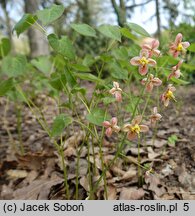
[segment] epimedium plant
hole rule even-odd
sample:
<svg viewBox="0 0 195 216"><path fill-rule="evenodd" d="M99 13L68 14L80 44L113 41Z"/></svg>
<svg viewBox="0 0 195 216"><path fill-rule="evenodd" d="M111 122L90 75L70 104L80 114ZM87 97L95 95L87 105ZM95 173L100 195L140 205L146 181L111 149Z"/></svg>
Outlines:
<svg viewBox="0 0 195 216"><path fill-rule="evenodd" d="M169 47L169 52L161 53L159 49L160 42L152 37L139 25L132 23L127 23L125 27L109 25L104 25L94 28L86 24L71 24L71 28L79 35L92 38L97 41L100 34L106 38L106 46L102 48L102 52L92 56L87 53L83 58L79 57L73 43L69 37L64 35L59 38L55 33L48 34L45 27L59 18L63 13L64 9L63 5L52 5L51 7L38 11L34 14L25 14L13 28L18 37L30 27L40 30L47 39L53 51L51 56L41 56L28 61L24 55L18 54L14 56L10 55L10 44L8 39L2 38L0 45L0 53L2 73L8 78L0 82L0 96L6 96L12 100L10 95L15 95L15 100L26 103L35 116L42 127L51 139L61 159L64 176L64 182L66 198L71 199L68 180L68 167L64 155L64 130L70 128L75 132L74 125L79 125L80 130L84 131L84 138L82 143L77 149L77 159L75 191L75 199L79 199L79 170L80 152L84 145L87 147L88 173L89 188L88 199L94 199L96 190L103 181L105 197L106 199L108 194L106 173L119 157L125 159L124 148L128 140L137 144L138 148L138 159L136 163L138 167L139 187L143 182L143 169L148 176L152 171L151 167L145 167L141 165L140 149L145 135L149 130L153 130L153 143L155 139L159 119L164 118L160 113L162 109L160 103L167 107L170 101L177 101L173 93L177 90L172 84L186 84L187 82L179 78L182 74L180 70L183 64L186 50L189 46L188 42L182 42L182 34L178 33L174 42ZM46 89L58 104L58 114L54 119L52 126L48 124L40 108L34 103L32 98ZM106 135L110 140L113 135L117 138L115 156L108 162L104 161L103 142ZM98 175L95 159L95 146L98 146L101 165L101 173L94 183L94 176ZM94 83L92 95L88 96L88 89L82 86L82 80ZM29 79L30 75L32 91L23 90L22 83ZM87 112L86 116L80 109L81 104ZM94 164L90 162L91 148ZM163 88L162 83L168 86L163 93ZM147 110L151 110L151 114L147 115ZM137 92L131 88L138 88ZM15 90L19 93L18 95L14 94ZM24 154L23 147L21 153Z"/></svg>

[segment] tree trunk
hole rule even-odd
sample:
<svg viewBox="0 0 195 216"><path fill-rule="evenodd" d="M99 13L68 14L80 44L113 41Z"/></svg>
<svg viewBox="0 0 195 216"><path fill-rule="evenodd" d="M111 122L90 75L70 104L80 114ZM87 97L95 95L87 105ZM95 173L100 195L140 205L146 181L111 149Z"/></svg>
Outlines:
<svg viewBox="0 0 195 216"><path fill-rule="evenodd" d="M82 15L81 20L84 24L85 23L89 25L92 25L91 12L90 14L89 4L88 0L81 0L83 1L77 0L77 3L82 12Z"/></svg>
<svg viewBox="0 0 195 216"><path fill-rule="evenodd" d="M28 36L30 48L30 57L36 57L42 55L48 55L49 53L49 49L47 41L44 37L43 33L33 27L28 30ZM38 8L39 4L39 0L24 0L25 2L25 12L33 14Z"/></svg>
<svg viewBox="0 0 195 216"><path fill-rule="evenodd" d="M11 23L9 15L7 10L7 6L6 2L7 4L6 0L1 0L0 2L2 6L3 12L4 10L5 17L6 31L7 34L10 40L11 46L12 44L12 50L13 48L12 33Z"/></svg>
<svg viewBox="0 0 195 216"><path fill-rule="evenodd" d="M124 0L120 0L120 4L118 5L117 6L116 0L111 0L112 5L117 16L118 25L122 27L123 27L126 21L126 9Z"/></svg>
<svg viewBox="0 0 195 216"><path fill-rule="evenodd" d="M157 35L160 40L161 34L161 23L160 19L159 4L159 0L155 0L156 10L156 14L157 28Z"/></svg>

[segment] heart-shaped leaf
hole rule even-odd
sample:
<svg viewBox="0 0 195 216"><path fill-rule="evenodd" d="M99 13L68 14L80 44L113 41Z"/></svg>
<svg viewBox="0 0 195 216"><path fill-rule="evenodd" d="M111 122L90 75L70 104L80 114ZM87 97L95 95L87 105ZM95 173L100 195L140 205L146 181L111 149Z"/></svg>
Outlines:
<svg viewBox="0 0 195 216"><path fill-rule="evenodd" d="M127 23L126 25L132 30L139 34L147 37L152 37L150 35L144 28L137 24L133 23Z"/></svg>
<svg viewBox="0 0 195 216"><path fill-rule="evenodd" d="M90 72L90 68L82 64L71 64L71 66L75 71L86 72Z"/></svg>
<svg viewBox="0 0 195 216"><path fill-rule="evenodd" d="M18 38L20 34L26 30L35 23L38 18L36 15L30 14L26 13L28 14L24 14L23 16L17 23L14 27L13 31L16 31Z"/></svg>
<svg viewBox="0 0 195 216"><path fill-rule="evenodd" d="M71 60L75 58L75 50L73 46L71 41L66 36L62 36L61 39L58 39L58 38L55 34L51 34L47 36L49 43L54 50L58 53Z"/></svg>
<svg viewBox="0 0 195 216"><path fill-rule="evenodd" d="M52 66L48 56L39 56L41 57L37 57L36 59L31 60L31 64L34 66L40 71L46 74L50 74L49 73L51 69L51 65Z"/></svg>
<svg viewBox="0 0 195 216"><path fill-rule="evenodd" d="M77 32L82 35L92 37L96 37L96 31L90 26L86 24L71 24L71 27Z"/></svg>
<svg viewBox="0 0 195 216"><path fill-rule="evenodd" d="M66 127L72 123L72 118L63 114L59 114L61 115L58 115L55 119L53 123L51 132L51 136L57 136L61 134Z"/></svg>
<svg viewBox="0 0 195 216"><path fill-rule="evenodd" d="M27 60L25 56L23 55L15 55L17 56L12 57L14 56L7 56L3 59L2 64L2 69L3 73L7 74L10 77L18 77L16 76L21 75L25 72L27 65Z"/></svg>
<svg viewBox="0 0 195 216"><path fill-rule="evenodd" d="M49 24L56 20L57 19L63 14L64 10L64 6L62 5L57 5L53 4L50 8L48 8L41 10L37 11L36 14L38 18L42 23L44 26Z"/></svg>
<svg viewBox="0 0 195 216"><path fill-rule="evenodd" d="M97 125L102 126L103 121L108 118L106 115L104 110L97 108L93 109L87 116L88 117L86 117L89 122L94 124Z"/></svg>
<svg viewBox="0 0 195 216"><path fill-rule="evenodd" d="M121 40L121 35L120 28L118 26L106 25L102 25L98 27L98 31L104 35L105 36L118 41L120 42Z"/></svg>
<svg viewBox="0 0 195 216"><path fill-rule="evenodd" d="M14 87L14 83L12 78L10 78L10 79L2 81L1 83L0 81L0 96L3 96L10 90Z"/></svg>
<svg viewBox="0 0 195 216"><path fill-rule="evenodd" d="M79 78L83 80L86 80L99 83L103 81L94 75L90 73L75 73L75 75Z"/></svg>

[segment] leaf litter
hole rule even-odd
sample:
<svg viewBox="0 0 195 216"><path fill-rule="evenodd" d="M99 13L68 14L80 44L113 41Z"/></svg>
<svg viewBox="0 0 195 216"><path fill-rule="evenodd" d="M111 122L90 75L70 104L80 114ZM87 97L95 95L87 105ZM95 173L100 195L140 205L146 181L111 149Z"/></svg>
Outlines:
<svg viewBox="0 0 195 216"><path fill-rule="evenodd" d="M194 132L195 118L194 114L195 110L194 104L190 102L195 100L195 91L193 87L188 87L188 94L185 94L185 90L180 87L180 92L186 106L181 107L178 114L177 108L170 109L165 112L165 116L160 123L155 142L151 142L151 137L146 138L140 149L142 166L150 166L154 171L154 173L144 173L144 183L142 187L138 187L137 168L136 164L138 151L136 144L127 145L124 150L125 158L119 157L106 173L107 189L107 197L105 193L103 180L100 183L98 189L94 195L95 199L127 200L140 199L163 199L167 200L178 199L195 199L195 161ZM0 155L1 160L0 165L0 199L66 199L64 191L64 183L61 159L58 154L54 149L51 142L36 121L32 113L25 107L23 114L24 124L22 127L22 135L25 151L25 155L13 154L13 148L7 135L4 124L0 125L1 144ZM64 157L68 172L68 182L70 186L71 195L71 199L75 199L74 195L76 182L76 165L79 164L78 174L79 186L79 199L88 199L90 189L88 164L96 170L96 175L92 179L93 185L98 181L102 172L102 166L100 158L98 143L95 142L94 150L91 146L89 153L90 153L89 162L87 162L87 157L88 151L85 145L85 134L75 125L75 131L66 131L64 146ZM108 165L115 155L115 149L114 140L105 138L103 141L102 153L105 161L104 166ZM52 123L51 117L57 114L50 104L55 104L54 100L42 95L39 99L47 114L46 117L48 122ZM12 132L16 126L16 117L11 104L8 111L10 120L6 123ZM177 136L175 146L168 143L168 137ZM3 112L4 101L1 99L1 107L0 112ZM17 133L13 133L13 139L17 141ZM46 106L41 102L45 100Z"/></svg>

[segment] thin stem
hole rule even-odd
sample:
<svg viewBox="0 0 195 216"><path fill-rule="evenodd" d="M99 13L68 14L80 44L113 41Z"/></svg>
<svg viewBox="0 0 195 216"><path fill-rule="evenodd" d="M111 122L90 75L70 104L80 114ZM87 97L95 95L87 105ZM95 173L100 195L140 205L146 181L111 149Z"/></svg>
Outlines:
<svg viewBox="0 0 195 216"><path fill-rule="evenodd" d="M135 116L136 112L138 106L142 96L143 96L146 85L149 77L148 75L145 85L143 87L140 95L134 108L133 113L131 117L131 122Z"/></svg>
<svg viewBox="0 0 195 216"><path fill-rule="evenodd" d="M94 138L95 136L96 138L99 142L99 139L97 135L87 126L81 122L76 120L72 120L82 126L84 128L88 130L88 132L90 132L92 136L93 134Z"/></svg>
<svg viewBox="0 0 195 216"><path fill-rule="evenodd" d="M66 197L68 201L70 199L70 195L68 182L67 173L67 167L65 163L65 159L64 155L63 146L61 146L60 149L60 154L62 162L63 171L64 177L65 188L66 194L67 197Z"/></svg>
<svg viewBox="0 0 195 216"><path fill-rule="evenodd" d="M36 20L35 24L43 31L46 36L47 36L47 32Z"/></svg>
<svg viewBox="0 0 195 216"><path fill-rule="evenodd" d="M22 132L21 128L22 130L21 126L22 122L21 121L21 110L20 106L16 106L17 113L16 111L17 115L17 127L18 137L20 148L21 155L24 155L24 148L22 140Z"/></svg>
<svg viewBox="0 0 195 216"><path fill-rule="evenodd" d="M139 164L141 164L140 148L141 140L140 135L138 135L138 164ZM138 183L140 187L142 184L142 176L141 167L138 165Z"/></svg>
<svg viewBox="0 0 195 216"><path fill-rule="evenodd" d="M142 116L143 116L148 105L151 95L152 94L148 94L147 97L147 99L144 107L142 112Z"/></svg>
<svg viewBox="0 0 195 216"><path fill-rule="evenodd" d="M149 169L142 165L136 160L132 159L121 153L120 152L120 156L121 156L127 160L128 160L133 163L140 167L141 168L146 170L147 171L151 169ZM153 171L149 171L151 172Z"/></svg>
<svg viewBox="0 0 195 216"><path fill-rule="evenodd" d="M114 163L119 156L124 146L124 142L126 138L127 135L125 134L123 137L122 141L120 143L116 153L114 157L110 162L108 165L109 166L106 166L104 170L103 170L101 175L95 184L95 185L93 189L93 192L94 194L97 189L102 179L106 173Z"/></svg>
<svg viewBox="0 0 195 216"><path fill-rule="evenodd" d="M102 148L103 141L104 135L104 127L102 130L100 142L98 142L99 144L99 151L101 163L102 170L105 170L104 160ZM104 189L106 199L108 199L107 184L106 176L106 172L103 172ZM96 128L95 129L96 131Z"/></svg>
<svg viewBox="0 0 195 216"><path fill-rule="evenodd" d="M93 200L94 199L93 184L93 176L91 170L90 155L90 149L89 138L90 134L89 133L87 137L86 135L87 149L87 153L88 169L88 175L89 189L90 189L89 191L90 195L89 193L89 198Z"/></svg>
<svg viewBox="0 0 195 216"><path fill-rule="evenodd" d="M152 146L154 147L155 142L158 128L158 122L156 122L155 127L153 131L152 142Z"/></svg>
<svg viewBox="0 0 195 216"><path fill-rule="evenodd" d="M17 152L17 150L15 140L14 140L9 128L7 124L7 120L6 116L7 118L7 114L9 103L8 97L7 99L6 97L6 103L4 113L3 119L5 128L7 133L13 149Z"/></svg>

